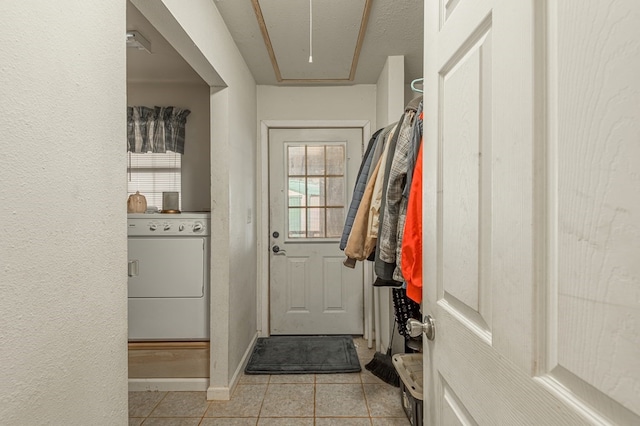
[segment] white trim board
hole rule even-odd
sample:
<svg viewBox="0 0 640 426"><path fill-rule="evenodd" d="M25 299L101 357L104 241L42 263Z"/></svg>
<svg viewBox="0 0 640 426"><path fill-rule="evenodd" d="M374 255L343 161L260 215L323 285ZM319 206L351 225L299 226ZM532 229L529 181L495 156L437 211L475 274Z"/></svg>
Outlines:
<svg viewBox="0 0 640 426"><path fill-rule="evenodd" d="M232 377L228 387L209 387L206 389L207 393L207 400L230 400L233 393L243 373L250 356L255 346L258 336L257 332L253 337L249 346L243 355L242 359Z"/></svg>
<svg viewBox="0 0 640 426"><path fill-rule="evenodd" d="M370 121L366 120L262 120L260 124L260 144L258 148L259 163L258 184L259 189L257 203L259 207L260 219L257 224L258 244L257 250L258 256L257 262L258 264L257 313L259 337L269 337L270 333L269 324L269 237L268 232L269 228L268 183L268 134L270 128L362 128L363 144L367 144L371 136ZM374 276L371 271L368 272L365 264L365 278ZM367 321L365 321L365 336L368 336ZM365 319L367 314L365 306Z"/></svg>

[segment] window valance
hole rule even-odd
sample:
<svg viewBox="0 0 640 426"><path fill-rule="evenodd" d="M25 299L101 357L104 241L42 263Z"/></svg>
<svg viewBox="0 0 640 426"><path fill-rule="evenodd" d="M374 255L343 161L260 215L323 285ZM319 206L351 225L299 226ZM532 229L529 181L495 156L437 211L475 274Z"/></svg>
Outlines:
<svg viewBox="0 0 640 426"><path fill-rule="evenodd" d="M152 152L157 153L163 153L167 150L184 154L186 120L191 110L171 106L163 107L132 106L127 108L127 123L128 151L138 153Z"/></svg>

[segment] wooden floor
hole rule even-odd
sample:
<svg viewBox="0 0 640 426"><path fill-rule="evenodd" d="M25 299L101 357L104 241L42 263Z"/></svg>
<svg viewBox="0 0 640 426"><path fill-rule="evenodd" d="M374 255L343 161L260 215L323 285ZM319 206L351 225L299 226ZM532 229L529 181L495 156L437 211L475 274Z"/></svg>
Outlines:
<svg viewBox="0 0 640 426"><path fill-rule="evenodd" d="M129 378L209 378L209 342L140 342L138 343L129 343L129 360L128 364L129 372Z"/></svg>

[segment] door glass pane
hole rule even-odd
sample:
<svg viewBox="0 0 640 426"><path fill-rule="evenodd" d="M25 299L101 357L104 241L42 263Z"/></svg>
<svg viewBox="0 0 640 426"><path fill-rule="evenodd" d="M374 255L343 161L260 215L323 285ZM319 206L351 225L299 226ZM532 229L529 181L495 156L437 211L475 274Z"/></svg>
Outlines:
<svg viewBox="0 0 640 426"><path fill-rule="evenodd" d="M307 146L307 175L325 175L325 146Z"/></svg>
<svg viewBox="0 0 640 426"><path fill-rule="evenodd" d="M291 176L301 176L305 175L305 146L288 146L287 149L288 175Z"/></svg>
<svg viewBox="0 0 640 426"><path fill-rule="evenodd" d="M342 144L337 146L326 146L326 159L327 175L344 175L345 163L345 148Z"/></svg>
<svg viewBox="0 0 640 426"><path fill-rule="evenodd" d="M344 218L344 208L326 208L326 238L337 238L341 237L343 229L345 219Z"/></svg>
<svg viewBox="0 0 640 426"><path fill-rule="evenodd" d="M309 238L325 238L325 212L324 208L307 208L307 221L308 225L307 236Z"/></svg>
<svg viewBox="0 0 640 426"><path fill-rule="evenodd" d="M288 180L288 206L306 206L306 186L304 177L300 178L299 177L291 178L291 176Z"/></svg>
<svg viewBox="0 0 640 426"><path fill-rule="evenodd" d="M308 199L307 206L325 206L325 199L324 178L307 178L307 193Z"/></svg>
<svg viewBox="0 0 640 426"><path fill-rule="evenodd" d="M327 206L343 206L345 201L345 192L344 185L345 187L344 177L326 177Z"/></svg>
<svg viewBox="0 0 640 426"><path fill-rule="evenodd" d="M307 238L340 238L342 231L346 198L345 154L347 146L343 143L327 142L324 146L317 143L307 145L288 145L286 150L288 167L287 178L288 191L287 200L287 206L289 210L288 238L302 239Z"/></svg>
<svg viewBox="0 0 640 426"><path fill-rule="evenodd" d="M289 223L288 234L289 238L306 238L306 209L302 208L289 208Z"/></svg>

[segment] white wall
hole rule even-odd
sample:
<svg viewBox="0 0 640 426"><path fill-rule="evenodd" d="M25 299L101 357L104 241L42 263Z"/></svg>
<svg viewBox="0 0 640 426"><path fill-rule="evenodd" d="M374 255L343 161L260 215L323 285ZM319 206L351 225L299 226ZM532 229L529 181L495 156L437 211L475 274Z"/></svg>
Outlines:
<svg viewBox="0 0 640 426"><path fill-rule="evenodd" d="M185 152L182 158L182 187L181 191L182 211L205 211L211 208L210 174L210 93L209 86L204 83L166 82L127 82L127 105L132 106L175 106L188 109L192 112L187 116L186 130Z"/></svg>
<svg viewBox="0 0 640 426"><path fill-rule="evenodd" d="M377 82L377 87L376 112L378 127L383 127L398 120L403 112L405 104L404 67L404 56L388 56Z"/></svg>
<svg viewBox="0 0 640 426"><path fill-rule="evenodd" d="M54 2L2 2L0 34L0 111L2 155L0 159L0 295L0 423L7 425L47 424L64 425L108 425L127 424L127 345L126 236L126 177L125 43L125 2L59 0Z"/></svg>
<svg viewBox="0 0 640 426"><path fill-rule="evenodd" d="M376 85L337 86L329 87L288 87L266 86L260 85L257 92L258 99L258 123L263 120L370 120L372 130L376 125Z"/></svg>
<svg viewBox="0 0 640 426"><path fill-rule="evenodd" d="M256 209L256 87L255 82L230 35L214 3L209 0L160 0L153 2L134 0L132 2L211 87L211 229L212 233L211 322L211 382L207 395L211 400L228 398L241 370L243 360L257 334L256 303L256 229L254 217Z"/></svg>

